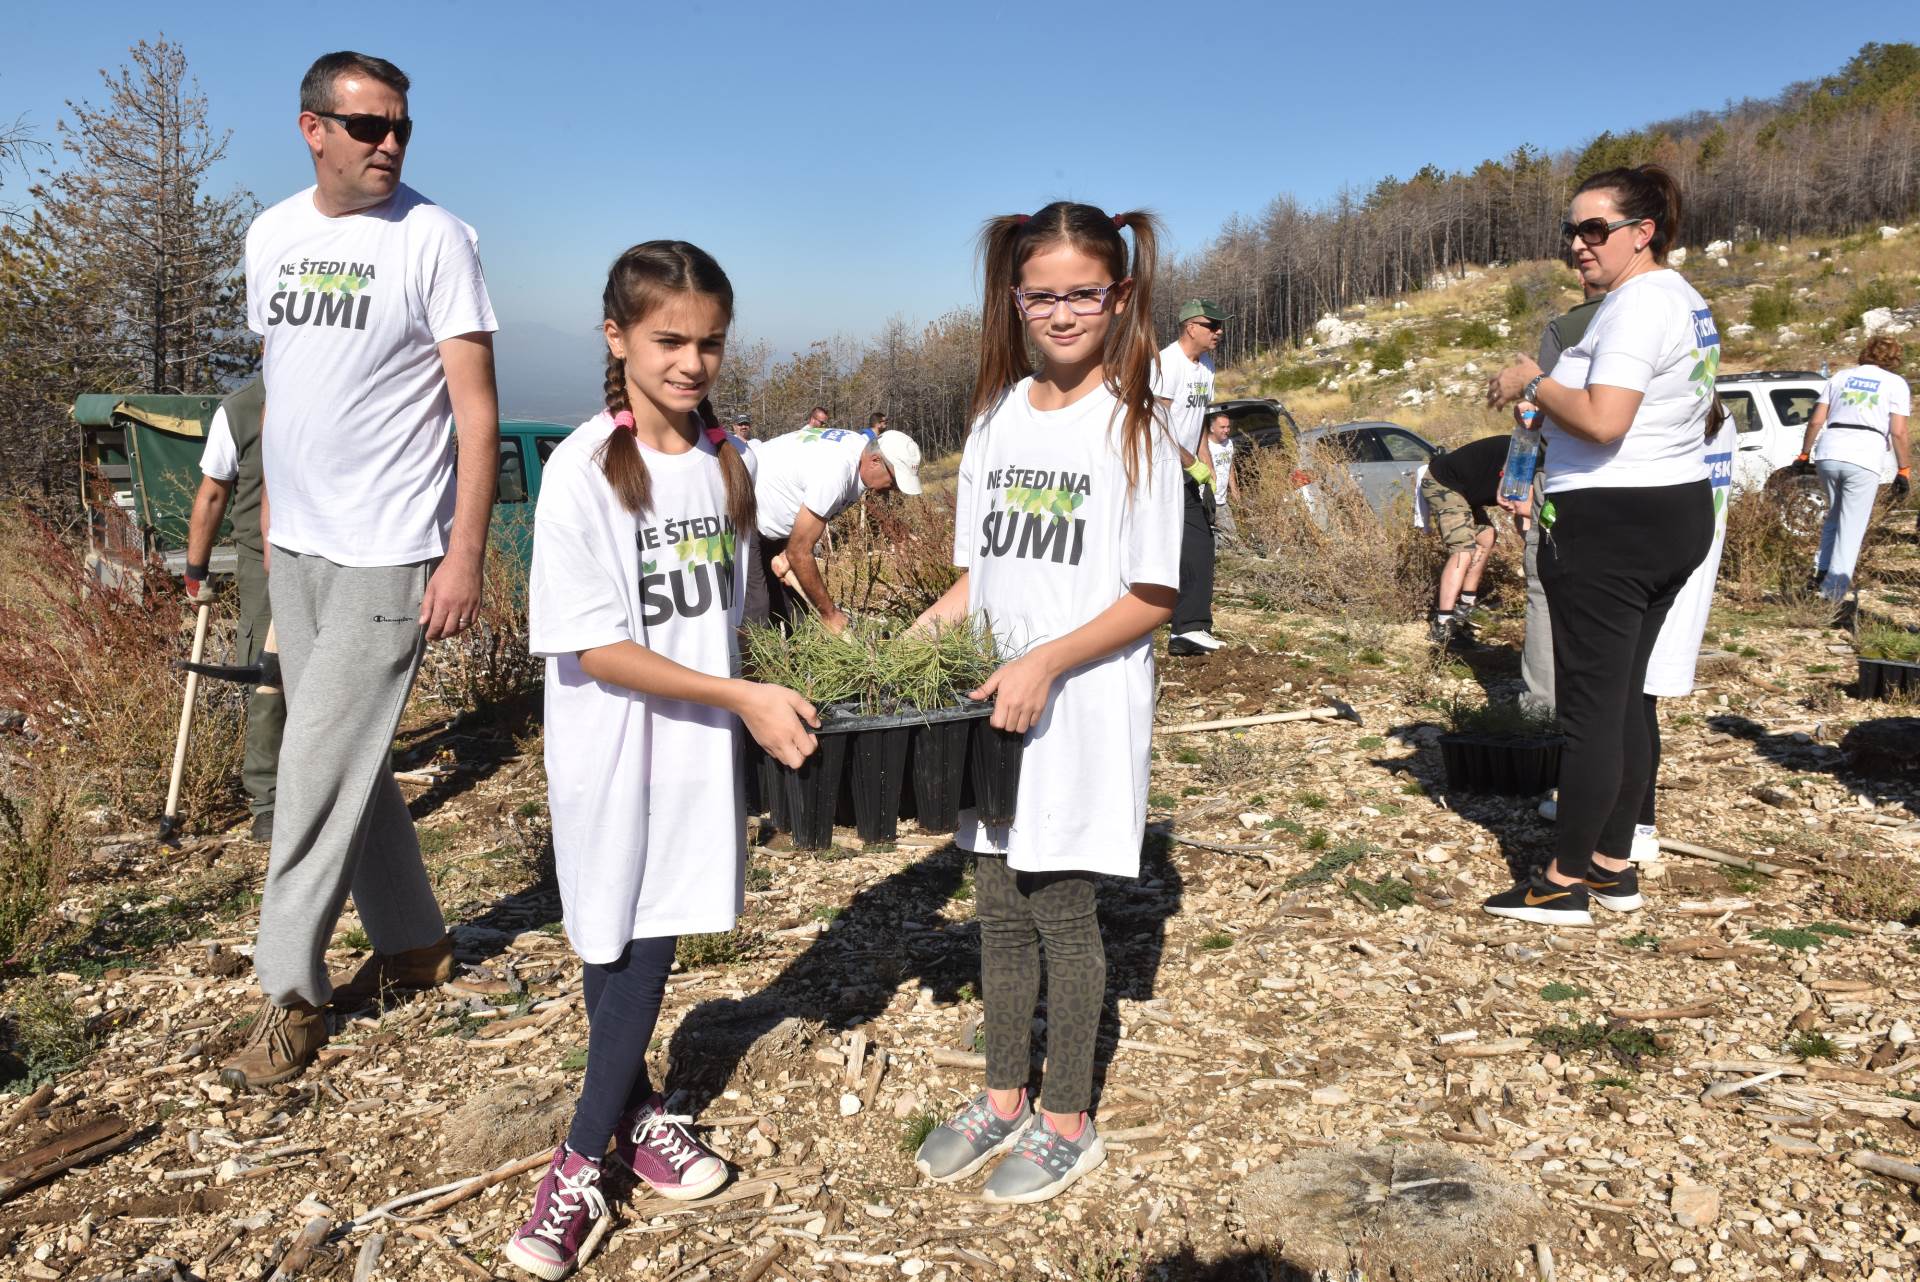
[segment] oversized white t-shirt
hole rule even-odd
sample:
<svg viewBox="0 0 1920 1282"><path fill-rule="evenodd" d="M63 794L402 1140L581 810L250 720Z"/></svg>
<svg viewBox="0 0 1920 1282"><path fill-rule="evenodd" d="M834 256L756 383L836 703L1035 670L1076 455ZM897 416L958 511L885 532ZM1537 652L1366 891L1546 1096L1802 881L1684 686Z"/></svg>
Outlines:
<svg viewBox="0 0 1920 1282"><path fill-rule="evenodd" d="M737 675L736 630L742 607L744 541L727 514L726 487L714 446L702 437L696 449L673 456L642 448L651 483L651 509L636 517L623 506L605 480L596 451L614 428L604 412L577 428L546 461L536 511L529 598L530 649L545 658L545 751L556 866L568 937L584 961L613 961L631 939L730 930L742 905L746 836L736 754L737 718L715 707L649 696L596 681L582 672L578 652L630 640L687 667L718 676Z"/></svg>
<svg viewBox="0 0 1920 1282"><path fill-rule="evenodd" d="M1703 442L1720 356L1720 340L1708 305L1685 279L1670 269L1658 269L1630 279L1604 297L1581 340L1562 354L1551 376L1556 383L1575 388L1603 385L1643 392L1643 400L1627 433L1605 446L1575 438L1548 417L1544 422L1549 470L1544 486L1549 493L1592 487L1651 487L1683 484L1706 477Z"/></svg>
<svg viewBox="0 0 1920 1282"><path fill-rule="evenodd" d="M1737 424L1729 414L1705 453L1714 510L1714 533L1706 557L1696 566L1673 603L1652 651L1643 685L1644 693L1660 697L1679 697L1692 693L1699 650L1708 622L1727 530L1728 510L1737 440Z"/></svg>
<svg viewBox="0 0 1920 1282"><path fill-rule="evenodd" d="M1813 461L1840 461L1879 472L1891 447L1891 415L1910 415L1910 387L1904 378L1872 364L1840 370L1828 380L1817 401L1828 408L1827 422L1817 436L1810 456Z"/></svg>
<svg viewBox="0 0 1920 1282"><path fill-rule="evenodd" d="M237 446L234 440L224 406L220 406L216 411L208 426L206 440L199 464L201 474L214 480L230 482L238 478Z"/></svg>
<svg viewBox="0 0 1920 1282"><path fill-rule="evenodd" d="M1031 378L1017 384L972 430L963 453L956 499L955 564L969 571L968 610L986 615L1003 644L1018 651L1068 634L1102 613L1137 583L1177 587L1183 500L1179 460L1163 431L1155 431L1151 460L1130 497L1119 443L1123 414L1104 386L1061 410L1039 411L1030 405ZM1064 675L1053 684L1045 710L1027 735L1014 823L1004 828L981 825L975 811L963 811L955 841L965 850L1003 854L1017 871L1084 871L1134 877L1145 821L1154 705L1154 668L1150 636Z"/></svg>
<svg viewBox="0 0 1920 1282"><path fill-rule="evenodd" d="M1174 441L1190 455L1198 456L1207 408L1213 397L1214 365L1211 353L1202 353L1197 360L1188 358L1176 340L1160 351L1154 384L1154 396L1170 401L1169 418Z"/></svg>
<svg viewBox="0 0 1920 1282"><path fill-rule="evenodd" d="M1209 438L1208 443L1214 475L1214 489L1216 506L1225 506L1228 502L1228 489L1236 447L1230 437L1227 441L1216 441Z"/></svg>
<svg viewBox="0 0 1920 1282"><path fill-rule="evenodd" d="M497 329L471 227L403 184L385 203L333 219L314 208L312 187L262 212L247 232L245 258L248 326L264 338L265 416L262 445L273 545L352 567L412 564L444 555L455 505L453 417L438 343L457 336Z"/></svg>
<svg viewBox="0 0 1920 1282"><path fill-rule="evenodd" d="M787 538L802 507L827 522L859 497L864 487L859 475L860 458L870 440L863 432L834 428L805 428L767 440L749 443L759 462L756 490L758 532L766 538Z"/></svg>

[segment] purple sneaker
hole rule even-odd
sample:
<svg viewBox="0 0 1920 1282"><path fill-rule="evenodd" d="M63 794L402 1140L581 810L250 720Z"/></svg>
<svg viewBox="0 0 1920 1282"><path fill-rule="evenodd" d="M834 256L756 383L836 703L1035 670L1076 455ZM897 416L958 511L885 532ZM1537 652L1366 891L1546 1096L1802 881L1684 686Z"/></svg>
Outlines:
<svg viewBox="0 0 1920 1282"><path fill-rule="evenodd" d="M724 1160L696 1140L686 1128L692 1117L666 1113L664 1097L657 1092L617 1122L614 1137L614 1155L661 1196L674 1200L693 1200L710 1194L727 1181L728 1169Z"/></svg>
<svg viewBox="0 0 1920 1282"><path fill-rule="evenodd" d="M514 1264L546 1282L558 1282L568 1274L608 1225L606 1200L600 1190L601 1167L562 1145L556 1152L548 1171L538 1189L532 1216L507 1242L504 1255Z"/></svg>

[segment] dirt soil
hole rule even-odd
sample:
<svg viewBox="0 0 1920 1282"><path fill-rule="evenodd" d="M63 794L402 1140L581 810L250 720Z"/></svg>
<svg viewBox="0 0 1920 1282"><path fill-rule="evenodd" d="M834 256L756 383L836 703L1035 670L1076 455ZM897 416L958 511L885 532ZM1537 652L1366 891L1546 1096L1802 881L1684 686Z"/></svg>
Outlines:
<svg viewBox="0 0 1920 1282"><path fill-rule="evenodd" d="M752 852L748 910L734 936L686 941L651 1061L738 1169L736 1184L689 1207L622 1191L589 1277L1030 1279L1261 1278L1239 1190L1271 1164L1338 1149L1437 1143L1545 1203L1553 1275L1563 1279L1827 1277L1891 1282L1920 1275L1920 1210L1914 1186L1855 1162L1920 1161L1920 930L1860 906L1920 866L1920 780L1852 774L1840 745L1851 726L1913 709L1854 700L1845 634L1722 605L1710 641L1734 653L1689 698L1666 701L1661 834L1781 868L1769 876L1674 854L1647 869L1647 910L1557 932L1483 917L1478 902L1551 848L1534 800L1453 794L1440 773L1431 700L1514 684L1511 658L1433 662L1415 624L1361 648L1328 622L1223 609L1218 629L1236 648L1198 662L1163 662L1163 724L1311 706L1324 685L1359 709L1365 724L1308 722L1160 739L1144 876L1102 887L1112 1003L1099 1064L1107 1163L1051 1204L1006 1210L918 1179L909 1159L915 1117L948 1113L977 1088L977 940L967 862L944 838L911 834L892 846ZM235 1097L216 1078L257 1005L248 960L265 850L235 834L166 852L139 836L100 841L66 911L92 933L48 981L90 1021L99 1047L0 1139L0 1163L112 1111L139 1130L135 1140L0 1204L0 1277L265 1278L313 1216L334 1228L300 1277L420 1279L511 1276L499 1246L527 1212L538 1172L522 1173L442 1210L381 1205L542 1152L562 1130L584 1060L578 965L556 925L537 741L446 725L409 736L410 795L463 966L454 984L345 1020L318 1067L281 1087ZM350 914L336 942L343 966L364 954ZM1545 1271L1531 1248L1505 1274ZM1413 1258L1395 1276L1438 1277Z"/></svg>

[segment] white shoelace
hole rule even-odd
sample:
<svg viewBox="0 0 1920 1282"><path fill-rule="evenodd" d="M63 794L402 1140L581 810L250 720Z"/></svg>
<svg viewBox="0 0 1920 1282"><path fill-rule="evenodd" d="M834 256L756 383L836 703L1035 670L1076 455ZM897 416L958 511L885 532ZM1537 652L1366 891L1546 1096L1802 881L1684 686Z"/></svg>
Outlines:
<svg viewBox="0 0 1920 1282"><path fill-rule="evenodd" d="M679 1128L692 1123L692 1116L658 1113L645 1120L640 1128L654 1149L678 1171L696 1158L703 1155L688 1135ZM644 1142L636 1134L635 1143Z"/></svg>
<svg viewBox="0 0 1920 1282"><path fill-rule="evenodd" d="M544 1220L533 1232L561 1246L567 1221L580 1210L583 1202L589 1219L596 1219L607 1213L607 1205L598 1185L598 1172L589 1167L584 1167L571 1177L562 1176L558 1179Z"/></svg>

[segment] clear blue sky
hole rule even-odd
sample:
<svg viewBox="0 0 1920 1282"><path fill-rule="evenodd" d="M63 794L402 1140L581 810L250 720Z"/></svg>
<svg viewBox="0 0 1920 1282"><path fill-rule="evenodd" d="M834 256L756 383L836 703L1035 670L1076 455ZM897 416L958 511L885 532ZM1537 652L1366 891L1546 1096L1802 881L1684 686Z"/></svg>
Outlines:
<svg viewBox="0 0 1920 1282"><path fill-rule="evenodd" d="M1555 151L1592 137L1831 73L1866 40L1920 40L1920 11L1881 3L1808 6L1768 0L1695 14L1683 6L1386 3L1300 4L907 4L460 2L278 6L17 0L9 5L0 65L0 124L23 113L49 137L68 97L101 98L97 69L122 64L128 44L162 32L183 46L232 145L216 185L245 185L267 204L312 181L294 125L298 79L317 53L348 46L390 57L414 78L408 182L476 225L501 321L591 329L606 265L628 243L663 235L691 239L715 253L737 285L739 331L789 348L836 333L867 335L892 314L924 321L973 298L971 238L983 218L1065 197L1158 210L1181 253L1202 247L1226 219L1289 192L1308 202L1428 163L1462 169L1524 141Z"/></svg>

